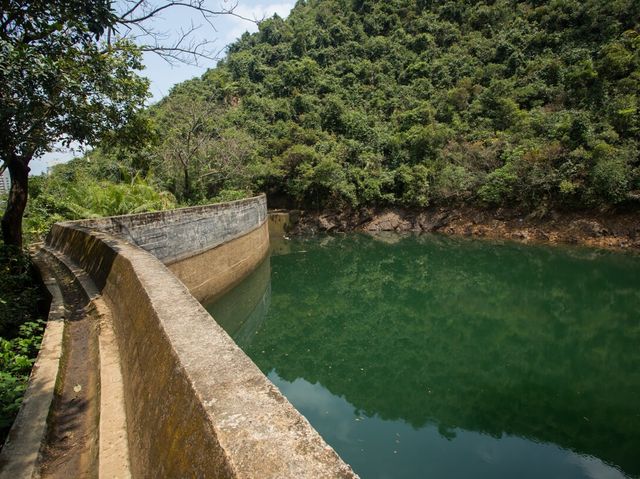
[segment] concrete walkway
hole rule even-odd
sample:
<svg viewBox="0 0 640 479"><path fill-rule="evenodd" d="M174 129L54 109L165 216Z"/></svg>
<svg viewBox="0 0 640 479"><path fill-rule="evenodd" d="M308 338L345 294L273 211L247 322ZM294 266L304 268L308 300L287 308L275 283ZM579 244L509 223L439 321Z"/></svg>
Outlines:
<svg viewBox="0 0 640 479"><path fill-rule="evenodd" d="M52 304L43 344L31 377L22 408L0 457L0 479L16 479L36 477L62 479L74 477L130 477L119 356L110 323L110 313L90 279L79 269L57 254L43 248L34 255L34 259L52 296Z"/></svg>

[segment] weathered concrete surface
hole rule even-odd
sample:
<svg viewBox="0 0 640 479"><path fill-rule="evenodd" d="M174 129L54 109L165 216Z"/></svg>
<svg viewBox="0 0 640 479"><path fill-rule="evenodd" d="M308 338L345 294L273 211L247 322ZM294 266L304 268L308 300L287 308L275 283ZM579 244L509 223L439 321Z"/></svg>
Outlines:
<svg viewBox="0 0 640 479"><path fill-rule="evenodd" d="M91 469L91 474L100 477L110 477L124 479L131 477L128 446L124 397L124 385L121 372L119 351L113 331L113 319L110 310L93 282L83 270L69 263L65 257L47 248L42 248L40 254L46 258L48 263L55 264L54 270L63 270L56 279L59 283L65 281L65 276L76 285L87 304L81 311L74 311L67 319L72 321L74 315L81 314L76 320L85 321L88 315L93 321L97 336L98 357L94 368L99 384L99 402L96 407L100 414L97 423L97 471L94 465ZM58 381L60 388L67 379L67 370L70 362L67 357L71 352L65 348L63 355L64 368ZM85 436L90 432L85 430L77 432ZM40 473L46 479L46 467ZM67 310L77 305L65 304ZM65 477L65 471L60 471L58 475Z"/></svg>
<svg viewBox="0 0 640 479"><path fill-rule="evenodd" d="M120 362L120 356L116 338L113 329L113 320L110 309L101 300L96 302L100 321L99 347L100 355L100 411L99 434L99 464L98 477L125 479L131 477L131 472L126 415L124 384Z"/></svg>
<svg viewBox="0 0 640 479"><path fill-rule="evenodd" d="M2 452L0 478L22 478L115 477L123 479L130 477L126 434L123 389L117 346L110 333L110 313L92 282L83 271L65 262L65 258L40 247L33 257L52 298L47 326L40 351L29 382L28 390L17 420Z"/></svg>
<svg viewBox="0 0 640 479"><path fill-rule="evenodd" d="M293 213L289 211L278 210L276 211L270 211L268 215L269 232L271 237L285 237L291 228L292 224L292 217L296 218L295 212Z"/></svg>
<svg viewBox="0 0 640 479"><path fill-rule="evenodd" d="M237 286L215 302L215 307L212 307L212 303L203 303L210 314L214 317L216 321L234 340L241 348L251 340L265 319L271 303L271 275L270 256L267 256L261 264Z"/></svg>
<svg viewBox="0 0 640 479"><path fill-rule="evenodd" d="M177 209L166 211L87 220L72 223L76 225L110 233L118 237L123 238L149 252L165 264L176 262L233 240L260 226L267 219L266 196L262 196L226 203Z"/></svg>
<svg viewBox="0 0 640 479"><path fill-rule="evenodd" d="M247 258L258 257L264 248L266 208L263 197L232 203L230 207L244 222L243 229L236 229L226 220L219 222L223 227L223 234L206 233L217 223L198 217L208 208L183 210L212 242L188 242L190 226L173 214L162 215L167 222L179 225L179 234L173 234L170 227L153 226L158 234L153 242L144 230L147 220L132 217L55 225L48 241L50 246L85 270L100 290L112 313L113 327L121 358L131 471L134 477L335 478L357 477L210 316L177 277L153 255L124 240L93 228L101 225L113 233L119 228L131 242L143 244L186 277L191 277L195 290L201 283L197 276L190 276L187 267L181 270L177 258L185 261L189 247L199 254L190 265L200 268L232 248L239 259L225 264L231 270L226 277L236 280L239 263L253 261L240 258L244 247ZM214 289L225 288L221 281Z"/></svg>
<svg viewBox="0 0 640 479"><path fill-rule="evenodd" d="M242 236L215 247L194 255L188 258L168 264L169 269L185 284L195 298L201 302L210 301L223 294L237 284L250 273L263 261L269 250L269 234L267 222L263 221L261 225Z"/></svg>

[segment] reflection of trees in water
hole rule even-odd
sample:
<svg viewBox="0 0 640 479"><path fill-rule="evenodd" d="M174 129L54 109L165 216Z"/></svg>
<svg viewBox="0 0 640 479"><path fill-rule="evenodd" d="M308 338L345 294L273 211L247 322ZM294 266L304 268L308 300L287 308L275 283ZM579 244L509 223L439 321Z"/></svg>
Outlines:
<svg viewBox="0 0 640 479"><path fill-rule="evenodd" d="M279 376L291 382L300 376L311 383L318 382L356 406L364 414L392 420L401 419L418 428L430 422L438 424L441 431L450 431L457 427L499 436L505 433L553 443L612 462L633 474L640 474L640 407L637 400L640 396L640 326L637 313L640 309L640 263L636 258L591 252L495 244L436 237L405 237L395 246L366 236L300 241L294 248L301 252L274 258L272 305L268 321L245 349L264 371L276 370Z"/></svg>
<svg viewBox="0 0 640 479"><path fill-rule="evenodd" d="M271 276L270 259L268 256L254 271L237 286L214 303L206 305L207 310L226 331L233 337L237 344L241 347L250 342L252 338L259 329L267 316L271 300Z"/></svg>
<svg viewBox="0 0 640 479"><path fill-rule="evenodd" d="M233 336L236 343L242 348L246 348L246 345L252 341L254 336L260 329L267 316L269 310L271 299L271 283L268 281L262 296L256 304L254 308L247 317L243 325Z"/></svg>

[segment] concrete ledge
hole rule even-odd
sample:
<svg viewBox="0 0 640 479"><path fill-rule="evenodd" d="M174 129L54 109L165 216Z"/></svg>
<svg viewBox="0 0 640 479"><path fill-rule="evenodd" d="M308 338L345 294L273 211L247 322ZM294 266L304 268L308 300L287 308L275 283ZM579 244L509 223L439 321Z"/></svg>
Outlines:
<svg viewBox="0 0 640 479"><path fill-rule="evenodd" d="M47 429L47 419L54 396L56 381L59 375L64 326L65 308L61 292L54 278L44 262L36 255L35 260L42 274L43 281L52 298L47 324L38 356L32 370L20 410L8 436L0 455L0 479L23 479L37 477L41 450L45 441Z"/></svg>
<svg viewBox="0 0 640 479"><path fill-rule="evenodd" d="M131 470L133 477L300 478L344 478L356 476L309 424L291 405L195 299L185 285L157 258L133 244L150 237L144 230L151 216L57 224L47 241L51 247L84 269L98 287L113 316L113 329L121 357ZM186 279L190 270L199 269L206 275L208 265L232 253L237 257L209 274L228 275L213 290L225 289L225 281L236 281L243 270L265 252L266 204L263 197L228 204L164 213L155 219L167 224L152 227L158 241L149 248ZM182 245L183 239L190 237L191 224L198 224L211 242L197 241ZM199 256L181 270L175 258L194 258L187 247ZM127 224L127 240L113 236L117 225ZM203 276L196 275L192 287L197 291ZM214 234L203 229L219 227L224 231ZM231 224L235 214L241 226ZM94 230L103 225L108 232ZM219 213L224 220L211 219ZM180 218L180 211L191 218Z"/></svg>

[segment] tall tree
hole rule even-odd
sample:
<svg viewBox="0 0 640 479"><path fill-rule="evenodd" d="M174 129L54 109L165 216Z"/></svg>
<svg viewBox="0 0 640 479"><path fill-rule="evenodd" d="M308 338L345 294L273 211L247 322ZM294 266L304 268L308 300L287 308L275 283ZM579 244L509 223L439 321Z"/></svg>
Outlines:
<svg viewBox="0 0 640 479"><path fill-rule="evenodd" d="M170 123L159 152L159 157L163 164L158 166L173 172L169 175L176 179L173 192L179 198L184 201L194 201L194 176L204 165L215 135L212 125L216 113L215 106L210 103L198 101L191 98L184 98L183 101L172 102L171 107L167 112L165 122ZM181 178L181 182L176 178Z"/></svg>
<svg viewBox="0 0 640 479"><path fill-rule="evenodd" d="M197 62L199 58L210 57L209 42L194 40L195 26L182 30L174 40L153 28L153 19L172 8L185 8L197 11L208 24L214 15L233 14L233 8L217 11L209 9L204 0L169 1L125 0L115 3L110 0L0 0L0 160L0 171L8 168L12 184L5 212L2 218L2 236L5 244L22 246L22 219L27 202L29 165L30 161L48 151L57 142L95 143L107 132L119 129L135 116L147 97L148 82L136 73L142 69L141 54L146 51L156 52L168 61Z"/></svg>
<svg viewBox="0 0 640 479"><path fill-rule="evenodd" d="M155 121L163 132L162 137L153 166L154 170L167 180L165 184L174 195L184 202L190 203L217 195L223 189L244 189L249 187L253 178L249 166L256 147L251 136L220 121L223 111L221 106L204 98L199 98L187 94L172 96L171 100L163 102L162 107L155 110Z"/></svg>
<svg viewBox="0 0 640 479"><path fill-rule="evenodd" d="M99 39L107 30L115 25L116 19L109 0L88 2L75 0L54 0L29 2L3 1L0 31L0 157L3 169L7 168L11 177L11 187L5 213L2 219L2 234L5 244L22 246L22 218L27 203L29 164L32 159L50 150L56 141L69 142L73 140L88 142L96 141L105 131L125 124L142 105L147 94L147 81L136 75L135 71L141 69L140 54L129 42L119 41L110 47L100 44Z"/></svg>

